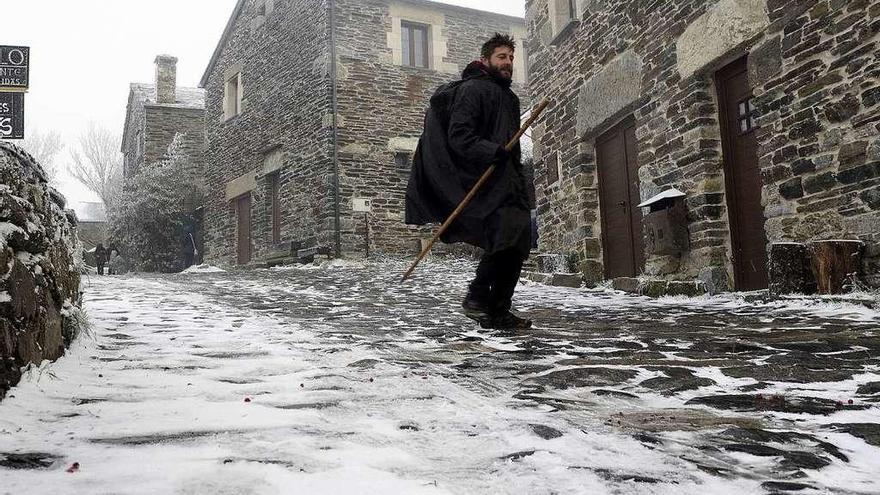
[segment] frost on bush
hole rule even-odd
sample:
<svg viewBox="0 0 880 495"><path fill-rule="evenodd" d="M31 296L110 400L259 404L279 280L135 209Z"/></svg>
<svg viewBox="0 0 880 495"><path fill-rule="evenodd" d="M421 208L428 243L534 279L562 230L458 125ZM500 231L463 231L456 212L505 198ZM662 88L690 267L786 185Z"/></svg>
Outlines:
<svg viewBox="0 0 880 495"><path fill-rule="evenodd" d="M158 162L142 167L136 175L129 179L121 195L110 207L108 212L111 238L115 239L121 255L130 269L148 272L176 272L182 268L182 241L186 225L196 225L196 211L203 203L204 189L200 172L185 147L185 135L178 133L172 141L164 158Z"/></svg>

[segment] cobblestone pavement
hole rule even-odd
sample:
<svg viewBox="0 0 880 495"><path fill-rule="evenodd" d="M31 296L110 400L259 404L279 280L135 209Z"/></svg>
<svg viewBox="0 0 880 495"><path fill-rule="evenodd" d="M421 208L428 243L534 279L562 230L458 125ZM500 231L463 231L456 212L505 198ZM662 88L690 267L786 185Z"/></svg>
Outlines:
<svg viewBox="0 0 880 495"><path fill-rule="evenodd" d="M460 314L458 306L472 263L439 260L421 266L414 281L398 284L405 262L390 262L231 273L91 279L86 304L95 322L94 339L86 339L51 369L36 369L0 408L0 470L8 493L65 488L65 493L255 493L303 493L531 493L877 493L880 489L880 407L880 315L850 305L748 302L740 297L653 300L610 292L521 285L514 303L537 321L537 329L514 333L481 330Z"/></svg>

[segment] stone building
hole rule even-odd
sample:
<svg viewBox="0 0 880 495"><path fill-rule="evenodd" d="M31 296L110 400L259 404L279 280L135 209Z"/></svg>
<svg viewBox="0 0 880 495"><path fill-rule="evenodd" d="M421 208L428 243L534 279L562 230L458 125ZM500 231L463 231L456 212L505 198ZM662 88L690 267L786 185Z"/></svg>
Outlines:
<svg viewBox="0 0 880 495"><path fill-rule="evenodd" d="M134 175L143 165L157 162L165 155L169 145L176 134L180 133L185 135L186 149L196 165L201 167L204 150L204 91L199 88L176 87L176 70L177 58L167 55L160 55L155 58L156 76L154 84L133 83L130 87L121 150L124 156L124 179Z"/></svg>
<svg viewBox="0 0 880 495"><path fill-rule="evenodd" d="M661 281L703 280L709 291L760 289L768 286L768 253L785 244L837 239L864 241L863 279L880 286L880 137L880 60L878 56L880 0L699 0L635 1L613 0L528 0L530 88L533 97L549 96L555 102L534 131L537 199L542 251L564 254L590 283L621 277L643 276ZM665 192L651 207L637 206Z"/></svg>
<svg viewBox="0 0 880 495"><path fill-rule="evenodd" d="M427 231L403 225L403 201L413 151L419 136L428 99L437 86L458 78L466 64L479 57L480 45L496 31L515 35L521 47L525 36L524 19L420 0L239 0L200 84L206 91L207 166L206 257L211 263L244 264L299 250L323 249L336 254L355 254L365 252L367 235L373 252L413 252ZM526 105L524 56L516 65L516 89ZM353 211L355 204L370 203L370 213Z"/></svg>
<svg viewBox="0 0 880 495"><path fill-rule="evenodd" d="M83 247L84 251L88 252L92 250L100 243L106 247L108 244L108 230L106 214L103 202L80 202L74 210L77 217L77 235Z"/></svg>

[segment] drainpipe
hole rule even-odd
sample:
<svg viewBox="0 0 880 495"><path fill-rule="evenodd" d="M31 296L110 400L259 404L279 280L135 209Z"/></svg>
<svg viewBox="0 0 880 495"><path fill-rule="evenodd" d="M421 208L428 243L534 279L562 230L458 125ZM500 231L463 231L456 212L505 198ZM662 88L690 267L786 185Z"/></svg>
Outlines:
<svg viewBox="0 0 880 495"><path fill-rule="evenodd" d="M331 68L330 66L332 88L331 95L332 119L332 148L334 190L335 240L335 255L338 259L342 255L341 240L340 195L339 163L338 154L338 99L337 80L338 76L337 69L336 23L335 16L335 0L328 0L329 12L330 44Z"/></svg>

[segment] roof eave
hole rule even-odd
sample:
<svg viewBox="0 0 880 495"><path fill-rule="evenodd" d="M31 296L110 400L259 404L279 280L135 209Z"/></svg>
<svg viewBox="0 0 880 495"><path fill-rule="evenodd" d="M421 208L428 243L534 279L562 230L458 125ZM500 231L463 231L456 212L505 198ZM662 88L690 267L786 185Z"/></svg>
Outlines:
<svg viewBox="0 0 880 495"><path fill-rule="evenodd" d="M199 83L199 88L204 88L207 83L208 77L214 68L227 41L234 27L236 21L244 5L244 0L238 0L230 18L219 41L214 51L207 67Z"/></svg>

